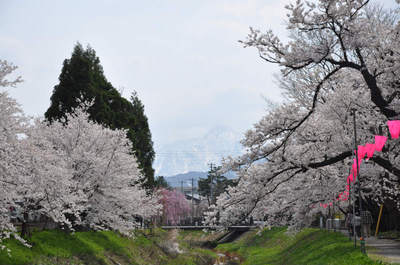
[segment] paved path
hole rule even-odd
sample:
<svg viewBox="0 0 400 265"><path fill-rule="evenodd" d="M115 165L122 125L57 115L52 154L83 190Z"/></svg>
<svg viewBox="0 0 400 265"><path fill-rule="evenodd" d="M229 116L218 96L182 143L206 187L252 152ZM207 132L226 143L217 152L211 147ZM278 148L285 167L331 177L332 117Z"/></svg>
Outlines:
<svg viewBox="0 0 400 265"><path fill-rule="evenodd" d="M400 264L400 242L398 241L387 239L380 239L376 237L372 236L373 237L366 238L366 245L370 247L373 247L375 249L371 249L367 250L367 253L376 255L381 256L383 257L385 262L392 263ZM348 234L347 230L340 230L344 235L348 236ZM359 242L357 239L357 244L359 247Z"/></svg>
<svg viewBox="0 0 400 265"><path fill-rule="evenodd" d="M366 245L375 248L375 250L370 250L371 254L376 254L385 257L387 262L392 263L399 263L400 265L400 242L392 240L386 239L379 239L375 237L369 237L371 238L366 238Z"/></svg>

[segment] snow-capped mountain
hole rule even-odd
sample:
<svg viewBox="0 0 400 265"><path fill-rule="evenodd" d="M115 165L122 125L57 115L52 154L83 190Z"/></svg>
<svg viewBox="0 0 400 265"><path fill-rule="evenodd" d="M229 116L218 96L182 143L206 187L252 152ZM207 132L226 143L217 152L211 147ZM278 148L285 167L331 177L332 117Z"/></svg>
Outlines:
<svg viewBox="0 0 400 265"><path fill-rule="evenodd" d="M179 141L156 148L156 157L154 165L153 165L157 175L170 176L191 171L196 171L207 172L210 168L209 163L214 163L214 165L219 165L222 158L230 155L235 156L240 155L243 149L239 141L243 138L242 134L238 133L227 127L220 126L212 129L202 137Z"/></svg>

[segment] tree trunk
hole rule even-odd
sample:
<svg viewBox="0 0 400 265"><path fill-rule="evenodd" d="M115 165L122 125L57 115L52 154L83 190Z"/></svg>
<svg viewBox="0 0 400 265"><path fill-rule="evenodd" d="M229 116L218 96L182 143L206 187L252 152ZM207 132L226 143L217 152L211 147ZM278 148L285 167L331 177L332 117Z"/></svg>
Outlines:
<svg viewBox="0 0 400 265"><path fill-rule="evenodd" d="M28 235L29 235L29 231L28 218L28 214L29 213L25 212L24 211L23 218L21 226L21 237L23 237L23 238Z"/></svg>

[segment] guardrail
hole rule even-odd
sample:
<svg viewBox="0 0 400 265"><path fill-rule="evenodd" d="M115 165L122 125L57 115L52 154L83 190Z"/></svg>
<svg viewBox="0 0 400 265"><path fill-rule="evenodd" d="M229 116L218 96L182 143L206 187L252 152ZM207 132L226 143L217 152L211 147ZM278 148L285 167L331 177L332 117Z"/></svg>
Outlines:
<svg viewBox="0 0 400 265"><path fill-rule="evenodd" d="M214 230L223 229L227 228L229 230L247 230L256 228L259 226L249 225L250 226L243 225L239 225L237 226L230 226L226 227L222 226L161 226L162 229L178 229L197 230L207 229Z"/></svg>

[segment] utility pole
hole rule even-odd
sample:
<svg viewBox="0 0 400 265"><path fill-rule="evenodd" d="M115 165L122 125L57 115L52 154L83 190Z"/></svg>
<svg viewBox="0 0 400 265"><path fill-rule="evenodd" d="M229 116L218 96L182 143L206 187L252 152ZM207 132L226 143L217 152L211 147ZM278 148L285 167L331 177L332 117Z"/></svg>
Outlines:
<svg viewBox="0 0 400 265"><path fill-rule="evenodd" d="M355 196L355 186L353 182L351 180L350 183L350 190L354 191L350 194L351 196L351 198L353 206L353 217L352 221L353 225L353 231L354 243L354 247L355 249L357 245L356 236L356 231L355 218L356 220L355 204L356 199ZM358 160L357 156L357 152L356 154L352 153L352 157L356 156L355 160L357 161ZM352 114L354 117L354 109L352 109ZM355 179L354 173L353 171L353 179L355 183L354 177ZM356 145L356 141L354 141L355 147ZM356 149L357 151L357 146Z"/></svg>
<svg viewBox="0 0 400 265"><path fill-rule="evenodd" d="M181 192L185 198L184 190L183 189L183 179L181 182ZM183 218L185 221L186 218L185 213L183 213ZM181 220L179 221L180 225L182 225Z"/></svg>
<svg viewBox="0 0 400 265"><path fill-rule="evenodd" d="M210 185L210 206L213 202L213 163L210 163L210 178L211 176Z"/></svg>
<svg viewBox="0 0 400 265"><path fill-rule="evenodd" d="M354 140L355 156L357 172L356 176L354 176L354 171L353 174L353 178L356 177L357 177L358 191L359 207L359 211L360 217L361 219L362 206L361 189L361 185L359 172L360 170L358 158L358 151L356 123L356 109L352 108L354 109L351 109L353 117L354 131ZM362 229L360 229L361 237L362 235ZM356 236L354 236L355 238L355 247L356 245ZM354 200L354 207L355 205L355 198ZM352 211L355 212L355 209Z"/></svg>
<svg viewBox="0 0 400 265"><path fill-rule="evenodd" d="M354 109L352 109L353 113L354 132L354 143L356 152L355 156L356 155L357 177L358 188L359 206L359 212L361 217L362 206L361 191L360 173L359 175L360 167L358 159L358 149L357 144L358 146L357 139L356 120L356 110Z"/></svg>
<svg viewBox="0 0 400 265"><path fill-rule="evenodd" d="M181 182L181 193L184 194L183 187L183 179Z"/></svg>
<svg viewBox="0 0 400 265"><path fill-rule="evenodd" d="M191 218L191 225L193 225L194 207L193 203L194 197L194 182L193 178L191 179L192 183L191 181L192 187L192 195L191 206L192 210L191 213L192 211Z"/></svg>
<svg viewBox="0 0 400 265"><path fill-rule="evenodd" d="M348 196L349 200L349 209L348 216L350 213L350 211L352 203L352 192L351 183L349 180L349 198ZM349 241L351 241L352 240L351 235L349 230ZM354 206L353 208L353 220L354 218ZM353 224L353 228L354 229L354 226ZM351 174L351 169L350 172ZM353 230L353 232L355 231Z"/></svg>
<svg viewBox="0 0 400 265"><path fill-rule="evenodd" d="M354 246L356 249L356 233L355 218L356 214L355 216L355 199L354 184L353 185L350 181L350 188L352 185L353 189L353 191L351 195L352 195L353 211L353 221L352 219L353 224L353 228L354 242ZM353 177L354 179L354 176Z"/></svg>

